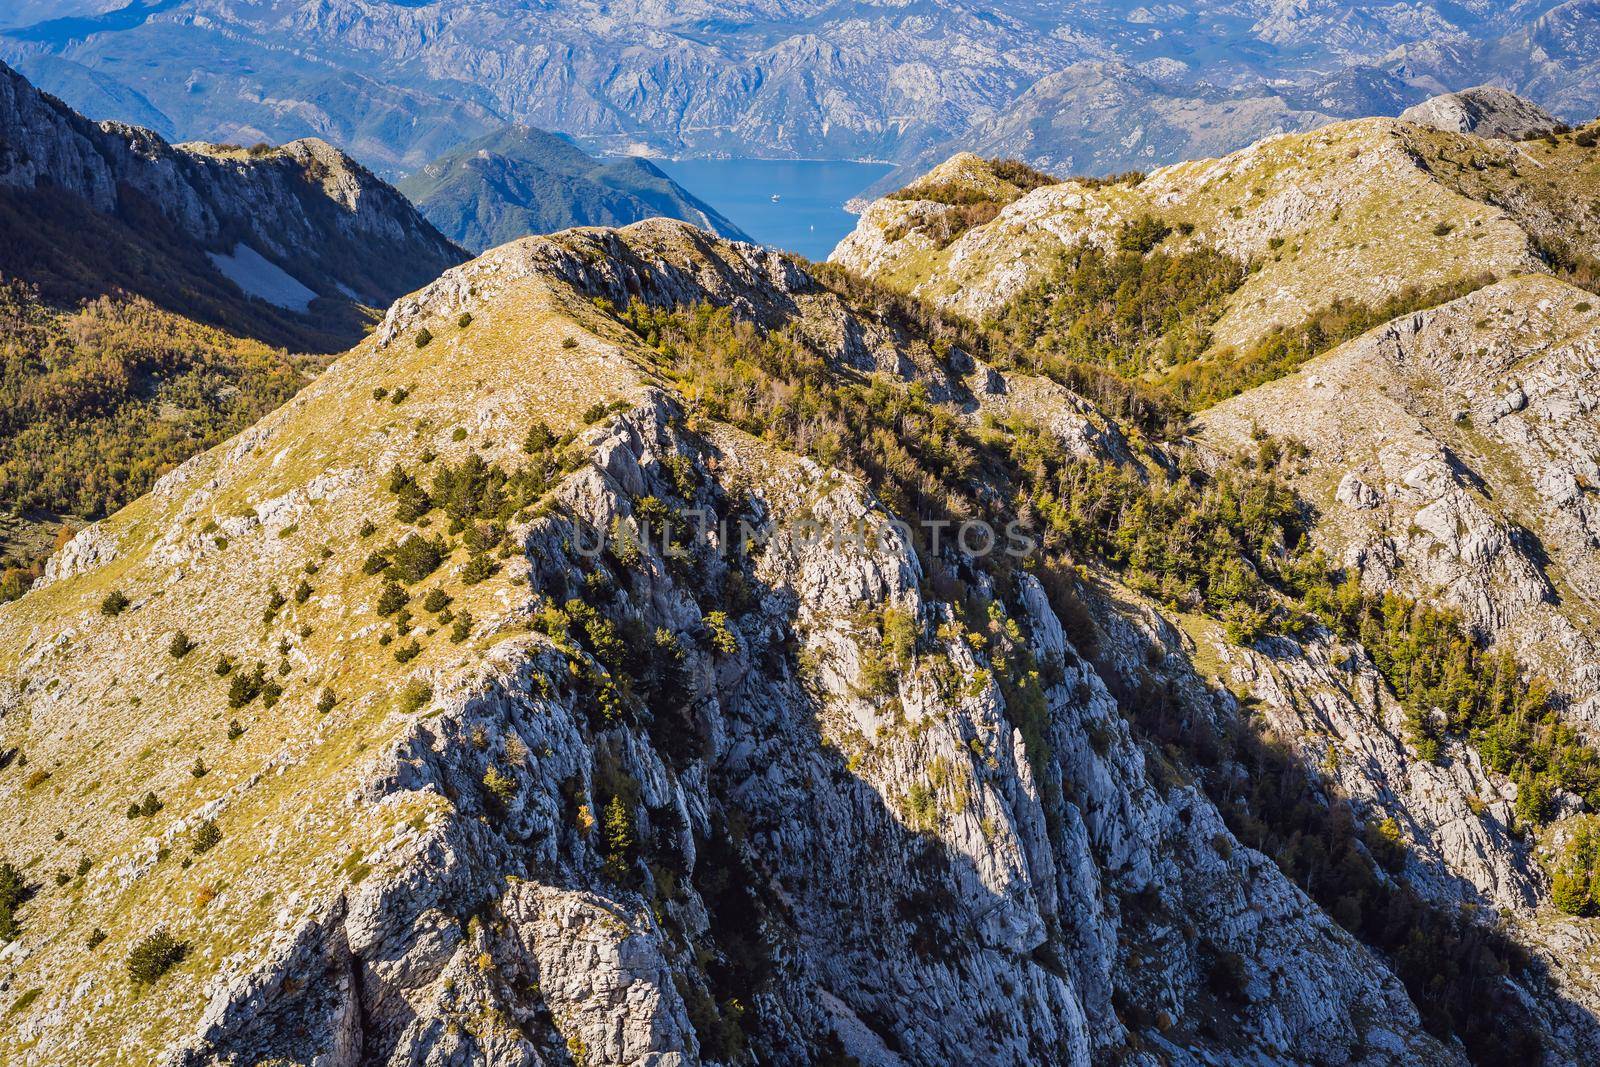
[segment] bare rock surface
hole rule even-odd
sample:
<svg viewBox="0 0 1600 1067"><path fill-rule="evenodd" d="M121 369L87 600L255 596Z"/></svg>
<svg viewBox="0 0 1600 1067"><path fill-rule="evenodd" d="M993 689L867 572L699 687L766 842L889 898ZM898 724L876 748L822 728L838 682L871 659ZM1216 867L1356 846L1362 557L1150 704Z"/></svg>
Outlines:
<svg viewBox="0 0 1600 1067"><path fill-rule="evenodd" d="M1399 119L1449 132L1474 134L1481 137L1517 140L1550 132L1558 125L1558 120L1538 105L1505 89L1490 85L1484 85L1432 97L1401 112Z"/></svg>

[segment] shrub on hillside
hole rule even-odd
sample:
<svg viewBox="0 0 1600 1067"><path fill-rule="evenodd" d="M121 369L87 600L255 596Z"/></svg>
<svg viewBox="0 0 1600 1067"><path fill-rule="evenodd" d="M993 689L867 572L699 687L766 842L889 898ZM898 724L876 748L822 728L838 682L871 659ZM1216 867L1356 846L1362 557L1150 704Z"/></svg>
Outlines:
<svg viewBox="0 0 1600 1067"><path fill-rule="evenodd" d="M276 586L269 588L267 600L262 613L263 623L270 624L280 609L287 603L287 598Z"/></svg>
<svg viewBox="0 0 1600 1067"><path fill-rule="evenodd" d="M550 450L556 443L557 437L547 424L541 420L536 420L530 428L524 440L523 445L524 452L530 455L539 455Z"/></svg>
<svg viewBox="0 0 1600 1067"><path fill-rule="evenodd" d="M727 614L721 611L712 611L705 616L704 621L712 648L720 655L729 656L737 654L739 647L737 636L731 629Z"/></svg>
<svg viewBox="0 0 1600 1067"><path fill-rule="evenodd" d="M445 557L446 547L441 537L429 539L417 534L412 534L399 543L391 552L391 561L395 572L403 582L412 583L420 581L434 572Z"/></svg>
<svg viewBox="0 0 1600 1067"><path fill-rule="evenodd" d="M1551 901L1562 911L1575 916L1591 917L1600 914L1600 817L1585 816L1573 821L1567 839L1560 849L1553 866L1551 877Z"/></svg>
<svg viewBox="0 0 1600 1067"><path fill-rule="evenodd" d="M470 555L467 562L462 568L460 576L464 585L475 585L489 578L498 570L498 566L488 554L483 552L477 552Z"/></svg>
<svg viewBox="0 0 1600 1067"><path fill-rule="evenodd" d="M259 696L266 684L265 665L258 661L250 671L238 670L232 673L228 693L228 705L234 709L244 707Z"/></svg>
<svg viewBox="0 0 1600 1067"><path fill-rule="evenodd" d="M14 940L19 932L19 924L16 918L16 912L28 896L26 883L20 870L8 862L0 862L0 942L8 942Z"/></svg>
<svg viewBox="0 0 1600 1067"><path fill-rule="evenodd" d="M222 834L214 820L206 819L196 829L193 837L192 850L197 855L207 852L222 840Z"/></svg>
<svg viewBox="0 0 1600 1067"><path fill-rule="evenodd" d="M404 686L398 695L397 702L402 713L413 713L428 703L432 698L432 689L427 683L417 679L413 679Z"/></svg>
<svg viewBox="0 0 1600 1067"><path fill-rule="evenodd" d="M404 608L409 601L409 595L401 585L392 579L387 579L376 604L376 611L381 616L388 616L396 614Z"/></svg>
<svg viewBox="0 0 1600 1067"><path fill-rule="evenodd" d="M130 952L125 966L131 979L138 985L148 985L154 983L186 957L190 946L165 931L158 930L138 942Z"/></svg>

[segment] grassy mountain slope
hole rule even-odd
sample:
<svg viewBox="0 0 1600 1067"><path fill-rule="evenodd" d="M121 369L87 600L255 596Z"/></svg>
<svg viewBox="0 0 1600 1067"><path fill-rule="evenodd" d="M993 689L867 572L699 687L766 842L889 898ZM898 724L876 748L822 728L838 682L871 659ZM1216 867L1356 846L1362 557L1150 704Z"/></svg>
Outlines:
<svg viewBox="0 0 1600 1067"><path fill-rule="evenodd" d="M1587 590L1583 493L1566 487L1588 483L1583 399L1552 400L1544 417L1563 426L1539 449L1521 431L1524 415L1494 410L1535 381L1561 396L1582 391L1581 339L1598 278L1600 155L1594 127L1518 142L1447 132L1389 120L1365 120L1267 140L1223 159L1185 163L1109 182L1047 184L1023 196L993 189L992 164L960 156L872 208L834 258L994 325L1025 364L1103 367L1192 413L1223 402L1204 423L1232 448L1246 443L1254 427L1305 442L1319 459L1320 481L1304 488L1326 516L1329 548L1342 558L1355 540L1334 521L1349 518L1362 533L1369 572L1394 552L1419 556L1403 567L1391 558L1383 579L1418 596L1443 588L1483 632L1501 634L1550 677L1564 679L1578 720L1589 720L1596 692L1585 654L1592 592L1566 597L1557 587ZM1377 469L1390 485L1424 475L1426 455L1474 456L1466 464L1499 487L1498 504L1462 520L1483 527L1486 542L1451 533L1453 565L1434 558L1435 540L1410 522L1415 512L1466 506L1447 485L1403 489L1411 510L1331 505L1334 489L1382 453ZM991 204L992 221L939 231L976 201ZM1438 320L1475 322L1485 348L1431 325ZM1510 433L1486 453L1462 435ZM1458 361L1443 378L1417 364L1447 358ZM1413 434L1415 447L1399 448L1395 434ZM1332 377L1352 378L1341 390L1324 388ZM1289 382L1270 384L1310 360Z"/></svg>
<svg viewBox="0 0 1600 1067"><path fill-rule="evenodd" d="M1291 326L1335 297L1375 304L1407 286L1427 288L1487 272L1504 276L1534 267L1527 233L1500 210L1466 196L1419 166L1418 159L1450 142L1464 151L1476 140L1374 119L1333 125L1313 132L1270 138L1224 159L1181 163L1115 184L1064 183L1039 189L1001 211L994 221L962 232L948 243L911 217L918 211L939 214L939 208L893 198L874 203L832 257L973 318L998 314L1017 293L1049 272L1058 252L1085 243L1110 248L1120 227L1149 216L1169 228L1160 245L1163 250L1214 249L1253 267L1212 327L1217 345L1245 345L1276 325Z"/></svg>
<svg viewBox="0 0 1600 1067"><path fill-rule="evenodd" d="M435 666L467 671L478 657L479 641L453 646L441 627L434 656L404 667L378 642L364 557L390 537L383 475L396 460L416 461L419 427L448 460L474 449L499 460L519 454L526 412L537 408L558 433L579 425L580 404L638 394L626 379L592 374L601 357L592 347L563 351L561 342L580 333L536 292L509 296L465 331L433 322L441 337L430 347L363 345L240 439L196 457L88 535L117 545L111 566L37 590L8 607L3 625L17 633L79 616L92 620L112 588L135 598L133 641L120 652L119 626L101 626L73 652L139 682L96 703L113 742L59 750L39 736L11 739L30 759L14 780L49 767L49 781L29 791L43 821L60 823L73 845L96 852L93 889L84 879L70 897L38 899L38 929L57 928L49 956L60 966L111 981L127 951L157 918L192 937L196 974L157 997L120 996L95 1013L79 1047L104 1050L127 1038L152 1051L192 1025L203 982L241 948L259 952L293 897L308 906L377 861L392 834L433 818L423 800L350 817L342 801L372 752L393 743L413 710L397 714L395 697L408 677L428 678ZM285 691L280 703L228 710L228 679L212 669L225 654L245 673L261 658ZM148 822L105 818L152 789L169 805L164 845L180 854L152 869ZM502 580L468 589L450 582L457 617L503 618ZM221 816L227 840L196 865L179 864L202 814ZM5 670L35 676L48 643L5 641L12 654ZM293 598L300 581L314 584L314 597L289 600L271 626L261 620L271 589ZM152 599L168 566L181 557L188 576L180 596ZM337 714L319 717L313 708L323 686L341 695ZM176 660L166 648L179 629L192 634L197 649ZM82 941L96 925L108 936L105 952L81 954ZM87 700L87 673L61 682ZM457 383L493 381L495 392L457 389ZM291 839L248 828L294 826ZM279 760L287 772L262 778L261 767ZM367 520L382 521L384 533L361 536ZM471 442L451 442L456 427L471 428ZM196 758L209 767L204 779L191 775ZM236 740L227 735L234 718L246 729ZM574 397L571 407L544 402L550 397ZM552 357L529 361L529 345ZM12 714L7 726L23 727L27 717Z"/></svg>
<svg viewBox="0 0 1600 1067"><path fill-rule="evenodd" d="M1572 860L1595 799L1596 754L1597 718L1594 462L1597 127L1513 142L1372 119L1269 140L1221 160L1193 162L1108 182L1064 182L1019 197L993 194L982 161L960 156L901 194L876 203L834 258L986 322L1014 362L1072 381L1107 373L1178 409L1145 424L1172 438L1197 432L1204 464L1255 446L1305 501L1309 540L1344 576L1343 595L1383 597L1388 620L1406 616L1413 601L1446 605L1463 642L1521 662L1538 707L1506 719L1473 713L1446 684L1394 719L1404 743L1398 755L1376 755L1360 727L1330 723L1317 709L1329 690L1310 696L1261 656L1218 649L1213 674L1262 700L1273 726L1350 793L1398 793L1397 826L1430 805L1417 788L1418 767L1435 768L1473 798L1471 820L1487 817L1531 833L1563 911L1589 916L1587 860ZM1333 627L1393 671L1375 614L1355 612ZM1528 940L1559 959L1583 951L1541 923L1529 928ZM994 220L966 227L954 223L988 197ZM1475 865L1459 852L1448 865L1461 872ZM1197 650L1216 640L1194 627ZM1497 883L1481 870L1468 881Z"/></svg>
<svg viewBox="0 0 1600 1067"><path fill-rule="evenodd" d="M597 160L560 136L530 127L513 125L491 133L432 162L399 183L399 187L440 230L463 247L477 252L531 234L548 233L574 226L618 226L657 216L683 219L724 236L743 239L744 235L713 208L690 195L646 159Z"/></svg>
<svg viewBox="0 0 1600 1067"><path fill-rule="evenodd" d="M1001 330L1024 359L1110 368L1192 413L1274 377L1389 318L1445 302L1496 279L1548 271L1586 288L1597 288L1595 177L1600 164L1594 127L1522 142L1487 139L1377 119L1338 124L1312 133L1271 138L1224 159L1179 164L1144 175L1043 184L1029 192L994 190L993 163L958 155L901 191L872 204L833 255L834 261Z"/></svg>

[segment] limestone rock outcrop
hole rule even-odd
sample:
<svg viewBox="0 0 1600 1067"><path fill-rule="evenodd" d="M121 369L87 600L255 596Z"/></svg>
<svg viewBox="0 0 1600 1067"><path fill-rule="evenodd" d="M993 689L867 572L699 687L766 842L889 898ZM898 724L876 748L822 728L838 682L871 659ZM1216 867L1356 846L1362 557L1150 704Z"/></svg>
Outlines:
<svg viewBox="0 0 1600 1067"><path fill-rule="evenodd" d="M1399 119L1449 132L1474 134L1481 137L1517 140L1552 132L1560 121L1535 103L1497 86L1483 85L1433 97L1400 112Z"/></svg>

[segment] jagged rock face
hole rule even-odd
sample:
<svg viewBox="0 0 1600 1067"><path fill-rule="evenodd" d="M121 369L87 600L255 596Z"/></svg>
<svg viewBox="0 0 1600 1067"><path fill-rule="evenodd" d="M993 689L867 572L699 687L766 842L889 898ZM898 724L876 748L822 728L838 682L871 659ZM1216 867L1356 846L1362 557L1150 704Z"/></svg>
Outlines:
<svg viewBox="0 0 1600 1067"><path fill-rule="evenodd" d="M129 219L153 210L199 248L227 255L244 243L317 294L334 301L383 306L462 260L464 255L432 227L402 196L340 151L317 139L303 139L263 153L203 145L172 146L150 131L115 123L95 124L40 93L7 66L0 64L0 188L75 194L96 211Z"/></svg>
<svg viewBox="0 0 1600 1067"><path fill-rule="evenodd" d="M1296 487L1320 509L1315 536L1369 587L1440 598L1460 609L1478 631L1556 683L1567 697L1566 720L1594 734L1600 688L1592 610L1596 532L1585 490L1597 443L1593 385L1600 342L1592 295L1548 277L1525 277L1490 287L1433 310L1401 318L1312 362L1298 373L1225 402L1203 414L1201 441L1228 450L1264 431L1301 442L1310 450ZM1407 751L1398 716L1354 654L1330 670L1339 657L1223 653L1235 683L1263 701L1275 726L1347 793L1396 819L1412 844L1415 863L1404 876L1433 897L1453 896L1515 916L1515 932L1561 989L1544 1022L1582 1062L1599 1054L1593 1019L1600 1007L1582 966L1592 932L1586 922L1532 910L1548 900L1544 875L1524 845L1503 835L1517 787L1486 772L1474 751L1459 745L1438 765L1418 760Z"/></svg>
<svg viewBox="0 0 1600 1067"><path fill-rule="evenodd" d="M1333 550L1374 586L1437 594L1461 609L1475 627L1512 648L1563 688L1574 703L1574 718L1594 729L1600 722L1600 681L1591 608L1600 578L1593 563L1600 523L1586 486L1596 483L1600 436L1595 388L1600 329L1593 295L1547 277L1528 277L1489 287L1437 309L1403 318L1329 353L1291 376L1225 402L1203 416L1207 438L1228 445L1243 442L1255 428L1303 442L1311 451L1311 465L1301 478L1302 492L1323 507L1318 529Z"/></svg>
<svg viewBox="0 0 1600 1067"><path fill-rule="evenodd" d="M675 775L646 736L608 738L648 810L690 840L709 835L708 815L740 813L761 892L780 899L781 979L753 1002L771 1057L808 1062L833 1040L863 1062L940 1062L976 1054L993 1063L1087 1062L1119 1032L1087 1021L1104 1016L1121 979L1168 990L1159 1007L1192 1024L1175 990L1199 982L1194 946L1157 942L1160 975L1120 976L1116 932L1143 935L1120 911L1142 892L1213 933L1217 950L1271 955L1248 1015L1263 1052L1359 1060L1388 1051L1449 1063L1446 1052L1407 1029L1408 1005L1373 961L1335 933L1273 869L1246 850L1225 861L1213 844L1226 831L1210 807L1186 790L1161 800L1146 782L1138 755L1120 735L1104 757L1080 750L1049 769L1056 788L1077 800L1053 811L1062 824L1055 833L1023 750L993 690L954 710L913 689L902 696L917 740L877 746L868 774L846 775L831 752L866 715L851 687L852 639L838 620L867 602L917 603L915 561L900 549L875 558L810 551L778 539L754 566L771 608L739 628L753 658L792 625L824 663L819 694L747 662L695 662L697 713L716 750L706 767ZM533 673L550 650L519 641L496 652L498 670L444 696L438 720L405 739L368 787L367 804L391 802L393 790L468 797L481 790L478 754L539 753L515 768L519 793L487 837L468 808L387 861L404 873L362 889L339 926L312 924L325 956L307 961L289 953L214 993L197 1046L177 1062L339 1051L347 1019L360 1017L363 1056L383 1062L449 1062L448 1050L490 1063L525 1063L536 1050L517 1034L547 1011L570 1048L577 1041L591 1063L675 1063L712 1057L693 1038L671 960L673 936L630 893L568 887L590 881L600 860L561 826L564 782L587 773L596 757L578 709L536 695ZM591 522L627 508L623 484L665 492L660 455L678 447L659 408L594 443L609 469L579 476L571 503ZM1065 747L1085 728L1120 730L1113 703L1046 614L1034 620L1045 663L1063 667L1052 736ZM359 975L360 1004L331 1002L289 1015L314 1024L309 1041L259 1018L250 989L295 984L321 999L326 987L309 979L348 969ZM964 798L933 840L906 830L896 794L942 764L941 796ZM684 624L703 610L665 574L631 591L649 624ZM572 565L559 548L569 531L551 528L530 549L543 586ZM786 496L805 501L821 471L789 472L766 505L777 522ZM667 910L678 922L728 922L692 890ZM846 489L811 504L870 519L873 507ZM448 1036L448 1020L473 1016L500 1019L501 1033ZM478 936L440 919L466 908L488 913ZM537 981L542 1003L509 997L518 970ZM715 443L735 473L745 458L747 443L728 437ZM1384 1017L1387 1026L1353 1040L1356 1014ZM1069 954L1061 970L1035 962L1044 945ZM411 1008L403 1032L385 1022L402 998ZM937 1013L922 999L938 989ZM990 754L975 762L974 739Z"/></svg>
<svg viewBox="0 0 1600 1067"><path fill-rule="evenodd" d="M81 848L94 862L71 890L46 890L23 909L23 936L5 949L14 1017L29 1063L90 1061L117 1047L174 1062L687 1064L732 1059L731 1040L765 1062L1090 1063L1120 1055L1134 1037L1140 1062L1460 1063L1460 1052L1427 1036L1397 980L1261 856L1239 844L1197 787L1150 764L1098 668L1073 646L1038 582L1024 574L1004 613L1040 667L1045 749L1025 742L982 640L947 626L879 691L866 679L876 614L893 605L925 633L958 617L862 483L714 422L686 418L676 396L653 383L636 341L594 307L597 294L741 306L751 318L813 332L842 372L869 365L953 394L985 368L938 368L893 328L812 285L787 259L663 223L522 242L460 267L394 308L380 331L254 430L188 463L62 558L53 581L0 609L0 736L49 777L28 787L6 770L8 849L46 857ZM413 619L421 657L401 664L381 644L363 557L397 530L384 484L394 463L455 463L472 450L509 466L532 415L578 433L577 462L538 511L515 520L499 574L469 586L455 556L432 578L473 621L458 645ZM672 634L681 694L647 718L608 716L593 689L599 663L579 638L528 629L536 613L597 588L642 642ZM637 524L649 498L745 519L766 536L749 551L587 555L593 533ZM191 959L137 997L117 969L132 941L158 923L191 941ZM227 711L210 662L220 653L285 663L280 701ZM1171 652L1163 622L1107 607L1117 672ZM203 818L222 826L222 841L182 866L174 855ZM650 862L623 863L609 843L621 810ZM311 591L261 616L265 588L302 575ZM166 805L155 817L123 818L123 798L150 788ZM174 661L163 637L183 625L201 649ZM577 413L597 401L627 409L586 427ZM109 587L131 600L115 618L95 610ZM815 524L870 533L856 540L805 535ZM706 619L726 609L729 640L712 640ZM93 924L109 935L97 953L80 947ZM331 711L314 707L323 685L339 695ZM406 383L401 404L370 394Z"/></svg>
<svg viewBox="0 0 1600 1067"><path fill-rule="evenodd" d="M1504 89L1493 86L1479 86L1456 92L1436 96L1402 111L1399 119L1449 132L1474 134L1481 137L1517 140L1550 132L1558 125L1558 120L1536 104Z"/></svg>

